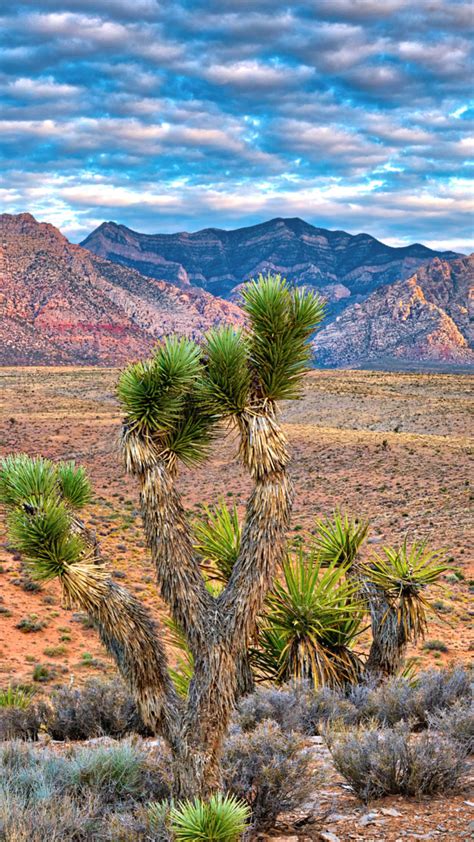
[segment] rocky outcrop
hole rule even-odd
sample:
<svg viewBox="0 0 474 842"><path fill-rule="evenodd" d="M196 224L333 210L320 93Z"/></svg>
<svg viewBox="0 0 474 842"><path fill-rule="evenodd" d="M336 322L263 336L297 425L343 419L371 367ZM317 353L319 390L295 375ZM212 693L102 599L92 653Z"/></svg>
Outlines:
<svg viewBox="0 0 474 842"><path fill-rule="evenodd" d="M179 286L195 285L222 297L231 297L235 287L262 271L270 270L281 273L294 282L316 288L328 299L330 315L339 312L349 303L362 300L379 286L411 276L418 268L440 254L447 259L457 257L453 252L439 253L418 244L394 249L365 234L351 235L342 231L331 231L315 227L298 218L288 219L277 218L261 224L229 231L213 228L192 233L162 234L151 235L138 233L113 222L104 223L85 239L82 245L99 256L136 269L149 277L161 278Z"/></svg>
<svg viewBox="0 0 474 842"><path fill-rule="evenodd" d="M415 363L436 363L467 366L474 364L474 339L473 330L474 308L474 255L447 262L437 258L406 280L396 282L375 291L362 303L351 305L317 335L313 345L317 364L330 367L361 366L370 362L385 365L388 360Z"/></svg>
<svg viewBox="0 0 474 842"><path fill-rule="evenodd" d="M240 310L230 302L220 300L200 289L180 289L163 281L144 277L134 270L103 260L80 246L71 244L54 226L38 222L29 214L14 215L0 215L0 365L59 364L84 364L115 365L142 355L160 338L173 331L196 338L213 325L222 322L240 323L243 319Z"/></svg>

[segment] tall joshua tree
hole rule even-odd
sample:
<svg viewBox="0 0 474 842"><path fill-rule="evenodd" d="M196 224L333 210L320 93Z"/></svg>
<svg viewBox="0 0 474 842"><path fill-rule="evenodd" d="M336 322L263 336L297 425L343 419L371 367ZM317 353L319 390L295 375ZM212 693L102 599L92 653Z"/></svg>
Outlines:
<svg viewBox="0 0 474 842"><path fill-rule="evenodd" d="M138 601L109 577L98 550L78 514L91 494L84 470L21 456L6 458L0 476L2 498L9 510L9 536L39 579L60 578L65 598L86 610L98 627L102 639L132 691L145 722L168 741L173 756L175 796L206 795L220 786L220 753L235 698L239 666L275 572L284 555L292 496L287 470L289 457L286 440L278 421L277 401L297 398L310 355L309 339L324 315L321 299L303 290L290 288L283 278L269 275L245 286L244 305L248 326L244 331L226 327L209 332L202 347L188 340L171 338L159 346L151 358L127 367L119 380L118 395L124 415L121 440L126 469L137 478L145 535L153 558L160 590L173 618L183 631L193 657L194 669L187 699L179 698L171 681L161 632ZM194 467L209 455L222 421L238 431L240 458L254 483L247 505L238 555L225 588L215 597L207 588L193 544L192 529L176 485L179 463Z"/></svg>

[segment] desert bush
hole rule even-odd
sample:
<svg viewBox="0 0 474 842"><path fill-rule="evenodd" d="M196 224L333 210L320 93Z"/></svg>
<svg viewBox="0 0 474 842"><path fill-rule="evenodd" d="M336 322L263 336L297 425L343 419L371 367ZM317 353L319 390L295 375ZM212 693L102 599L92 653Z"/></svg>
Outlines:
<svg viewBox="0 0 474 842"><path fill-rule="evenodd" d="M468 702L472 700L472 675L469 670L461 666L438 670L427 670L419 674L416 684L413 702L414 714L421 725L427 726L429 714L439 710L448 709L458 702Z"/></svg>
<svg viewBox="0 0 474 842"><path fill-rule="evenodd" d="M0 691L0 741L17 739L36 740L43 720L45 707L41 702L37 703L33 701L35 692L30 689L11 685Z"/></svg>
<svg viewBox="0 0 474 842"><path fill-rule="evenodd" d="M311 768L311 758L305 748L305 742L301 735L293 732L285 733L275 722L264 721L251 732L235 731L226 742L223 763L225 789L248 804L252 812L252 825L255 830L261 830L272 826L279 813L294 809L303 803L316 784L317 776Z"/></svg>
<svg viewBox="0 0 474 842"><path fill-rule="evenodd" d="M93 747L84 747L75 753L70 770L70 781L73 789L92 793L99 796L103 804L108 803L112 804L118 801L136 800L147 791L149 796L165 798L169 793L169 788L161 776L157 767L150 764L148 757L139 747L128 742Z"/></svg>
<svg viewBox="0 0 474 842"><path fill-rule="evenodd" d="M458 702L450 708L432 713L427 715L429 728L461 743L466 749L468 753L474 752L474 710L472 705L468 705L461 702Z"/></svg>
<svg viewBox="0 0 474 842"><path fill-rule="evenodd" d="M53 750L13 742L0 749L0 842L75 842L95 840L94 842L145 839L145 826L138 814L149 800L169 798L169 787L164 777L165 756L158 752L155 758L139 742L71 748L62 755Z"/></svg>
<svg viewBox="0 0 474 842"><path fill-rule="evenodd" d="M235 720L243 731L251 731L264 721L269 720L277 723L284 732L295 731L305 731L304 726L310 693L309 687L305 682L293 685L289 685L281 689L264 687L258 688L254 693L241 698Z"/></svg>
<svg viewBox="0 0 474 842"><path fill-rule="evenodd" d="M144 735L149 733L142 722L132 698L120 680L106 682L91 678L82 689L67 686L56 689L50 699L51 705L45 724L46 729L53 738L59 740L83 740L104 735L115 737L121 737L132 732Z"/></svg>
<svg viewBox="0 0 474 842"><path fill-rule="evenodd" d="M460 743L442 736L426 732L417 737L411 735L406 727L394 729L359 729L355 731L330 735L328 741L335 766L351 785L357 795L365 802L390 794L398 794L417 797L449 792L456 789L466 768L466 750Z"/></svg>

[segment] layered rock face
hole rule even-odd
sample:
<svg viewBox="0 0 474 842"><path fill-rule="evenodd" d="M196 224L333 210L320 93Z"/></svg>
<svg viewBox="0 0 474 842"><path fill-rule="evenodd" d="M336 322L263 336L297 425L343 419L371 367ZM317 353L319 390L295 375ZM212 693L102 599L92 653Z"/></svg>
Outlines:
<svg viewBox="0 0 474 842"><path fill-rule="evenodd" d="M228 231L213 228L191 233L146 235L138 233L112 222L104 223L85 239L82 245L96 254L123 265L130 266L150 277L161 278L179 286L196 285L222 297L231 297L236 286L263 271L280 272L293 282L315 288L328 299L331 313L339 312L350 302L362 300L377 287L412 275L418 268L440 254L447 259L456 257L455 252L438 253L418 244L394 249L365 234L353 236L345 232L317 228L299 219L277 218L259 225Z"/></svg>
<svg viewBox="0 0 474 842"><path fill-rule="evenodd" d="M384 365L388 362L433 363L461 366L474 364L474 255L447 262L437 258L406 280L401 280L373 292L364 302L351 305L317 335L313 344L316 363L330 367L361 366L368 363Z"/></svg>
<svg viewBox="0 0 474 842"><path fill-rule="evenodd" d="M242 323L242 313L233 303L220 300L200 289L175 287L163 281L144 277L134 270L106 261L80 246L71 244L54 226L38 222L29 214L0 215L0 365L57 364L86 364L115 365L143 355L160 338L172 332L198 338L213 325L223 322Z"/></svg>

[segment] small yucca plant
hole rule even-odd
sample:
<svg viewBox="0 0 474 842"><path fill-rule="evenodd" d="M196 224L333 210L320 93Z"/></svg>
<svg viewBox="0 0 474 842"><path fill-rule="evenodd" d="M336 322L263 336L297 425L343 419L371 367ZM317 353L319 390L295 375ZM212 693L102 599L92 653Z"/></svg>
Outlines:
<svg viewBox="0 0 474 842"><path fill-rule="evenodd" d="M25 710L29 707L35 694L35 691L31 689L27 689L10 685L7 688L0 690L0 708L13 708Z"/></svg>
<svg viewBox="0 0 474 842"><path fill-rule="evenodd" d="M174 838L180 842L234 842L242 836L249 827L250 810L247 804L228 794L217 793L211 796L207 801L197 798L179 803L171 806L167 820L169 827ZM151 805L149 814L152 826L155 812L159 822L163 822L163 807L159 804L157 810Z"/></svg>
<svg viewBox="0 0 474 842"><path fill-rule="evenodd" d="M230 510L222 499L214 508L204 507L204 517L197 519L194 524L195 542L195 547L201 559L201 563L205 573L210 579L226 584L228 581L239 552L241 539L241 529L235 504Z"/></svg>
<svg viewBox="0 0 474 842"><path fill-rule="evenodd" d="M364 608L357 598L357 586L346 579L345 570L334 562L325 568L320 558L311 553L307 554L301 549L283 564L283 580L275 583L267 601L267 610L263 618L259 634L259 646L252 653L253 660L262 678L283 683L293 678L308 678L317 686L336 686L355 682L361 671L361 661L352 648L354 641L361 631Z"/></svg>
<svg viewBox="0 0 474 842"><path fill-rule="evenodd" d="M422 592L429 586L435 584L448 568L442 552L428 550L425 542L415 542L408 548L406 538L400 548L382 547L382 554L375 554L363 568L366 577L383 591L390 604L397 612L398 623L406 640L416 641L424 637L427 627L427 609L433 608Z"/></svg>
<svg viewBox="0 0 474 842"><path fill-rule="evenodd" d="M336 563L348 567L353 564L367 536L369 529L369 521L350 520L348 516L336 510L331 518L316 521L316 533L314 541L315 547L322 562L326 564Z"/></svg>

